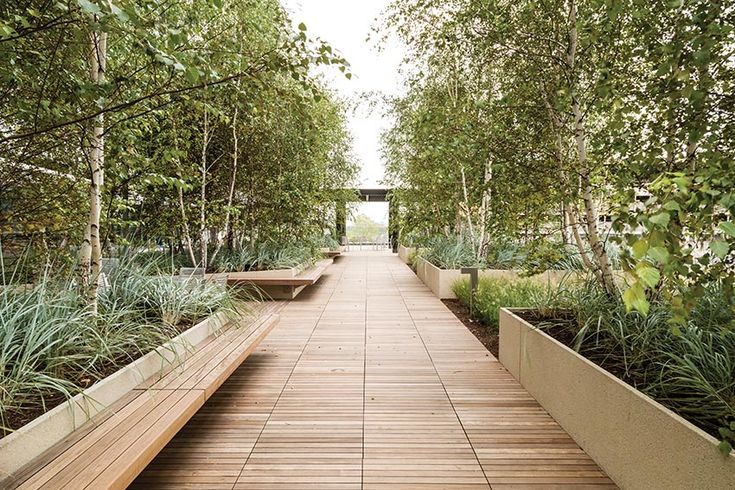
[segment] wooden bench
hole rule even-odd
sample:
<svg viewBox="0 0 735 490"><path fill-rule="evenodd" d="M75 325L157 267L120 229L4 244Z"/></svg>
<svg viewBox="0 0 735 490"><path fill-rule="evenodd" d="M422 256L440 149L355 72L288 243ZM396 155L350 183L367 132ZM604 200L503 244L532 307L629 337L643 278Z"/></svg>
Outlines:
<svg viewBox="0 0 735 490"><path fill-rule="evenodd" d="M314 266L295 275L267 275L259 276L248 273L238 275L237 273L228 274L227 285L240 285L244 284L256 286L272 299L292 299L307 286L315 284L320 278L326 270L333 262L333 258L329 258L318 261Z"/></svg>
<svg viewBox="0 0 735 490"><path fill-rule="evenodd" d="M342 255L342 252L339 250L328 250L330 251L326 251L322 252L325 257L330 258L334 258L338 257Z"/></svg>
<svg viewBox="0 0 735 490"><path fill-rule="evenodd" d="M254 321L246 319L231 323L198 345L185 359L135 388L107 410L78 429L65 440L48 450L10 480L0 482L0 488L41 489L81 489L126 488L224 382L254 350L277 323L281 303L272 303L263 307L259 317Z"/></svg>

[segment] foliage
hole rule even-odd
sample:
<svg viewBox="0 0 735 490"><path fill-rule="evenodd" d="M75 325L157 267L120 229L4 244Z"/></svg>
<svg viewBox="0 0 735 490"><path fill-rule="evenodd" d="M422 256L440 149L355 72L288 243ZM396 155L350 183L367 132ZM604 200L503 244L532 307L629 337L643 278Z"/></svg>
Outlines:
<svg viewBox="0 0 735 490"><path fill-rule="evenodd" d="M208 316L216 310L234 308L230 292L217 285L198 281L180 282L171 277L149 275L147 269L129 266L117 268L111 275L109 287L101 289L99 313L95 315L88 309L80 306L82 300L70 283L46 278L30 290L9 286L0 289L0 364L4 367L0 373L0 421L4 432L17 428L18 422L48 409L160 345L180 332L183 328Z"/></svg>
<svg viewBox="0 0 735 490"><path fill-rule="evenodd" d="M152 241L169 247L170 256L189 256L189 266L198 261L205 263L222 248L240 249L245 243L263 243L277 238L306 239L332 225L328 212L339 189L350 186L357 169L350 152L351 138L345 126L345 104L310 74L317 65L328 65L351 77L347 62L326 43L310 38L303 23L296 29L278 1L236 2L174 0L164 4L139 0L65 0L47 5L43 1L0 6L0 172L4 177L0 182L0 231L5 249L14 254L32 240L40 264L62 252L75 254L87 240L90 226L99 226L102 247L106 255L130 243ZM104 130L103 178L99 186L91 180L95 130ZM103 80L94 81L89 74L101 54L106 61ZM102 206L98 224L92 215L90 194L99 193ZM95 57L92 45L104 35L109 40L106 51Z"/></svg>
<svg viewBox="0 0 735 490"><path fill-rule="evenodd" d="M331 234L324 234L317 240L317 244L322 248L327 248L332 251L340 250L339 249L341 245Z"/></svg>
<svg viewBox="0 0 735 490"><path fill-rule="evenodd" d="M720 429L727 429L735 418L735 314L721 307L727 300L721 284L709 285L686 323L675 334L670 327L670 319L675 313L666 301L653 300L648 315L628 310L621 299L608 297L596 284L587 283L571 288L563 287L554 295L538 303L546 318L564 318L563 311L571 311L571 321L553 320L541 322L556 338L569 339L568 344L583 355L714 435L727 439Z"/></svg>
<svg viewBox="0 0 735 490"><path fill-rule="evenodd" d="M470 244L462 236L456 235L438 236L428 241L427 246L420 249L419 255L431 263L440 268L447 269L455 269L465 267L475 267L479 265L478 261Z"/></svg>
<svg viewBox="0 0 735 490"><path fill-rule="evenodd" d="M502 307L531 307L536 305L549 294L549 286L541 282L530 279L517 279L511 280L482 277L478 281L477 289L473 298L470 289L469 280L464 279L456 282L452 287L453 291L461 303L469 308L473 317L477 319L496 332L499 326L499 312Z"/></svg>
<svg viewBox="0 0 735 490"><path fill-rule="evenodd" d="M563 242L578 248L577 258L542 247L529 249L525 264L531 268L558 261L593 272L609 297L621 295L613 281L614 257L608 256L610 241L623 243L621 265L635 278L622 297L627 307L647 314L653 302L665 297L674 309L669 321L677 328L683 325L710 282L722 283L727 309L734 308L735 203L732 178L735 129L730 89L735 81L733 6L719 2L654 2L567 0L546 2L491 0L395 0L386 15L383 32L398 34L409 46L405 95L386 101L395 123L385 136L388 178L399 189L402 233L420 236L461 232L470 238L479 259L492 243L491 236L506 236L522 244L560 233Z"/></svg>
<svg viewBox="0 0 735 490"><path fill-rule="evenodd" d="M377 222L365 214L359 214L354 217L351 224L347 229L347 236L351 243L371 243L377 241L381 235L387 235L387 229L386 225Z"/></svg>

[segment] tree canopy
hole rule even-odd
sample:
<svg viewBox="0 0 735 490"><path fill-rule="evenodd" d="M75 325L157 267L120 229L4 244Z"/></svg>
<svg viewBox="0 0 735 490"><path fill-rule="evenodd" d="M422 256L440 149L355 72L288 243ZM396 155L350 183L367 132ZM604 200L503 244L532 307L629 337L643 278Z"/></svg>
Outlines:
<svg viewBox="0 0 735 490"><path fill-rule="evenodd" d="M732 87L735 76L735 7L718 2L642 2L634 0L558 0L547 2L492 0L398 0L393 3L383 28L400 36L410 48L407 94L388 102L397 124L384 136L390 183L402 189L403 231L417 236L459 232L471 240L478 255L487 249L491 237L506 236L523 242L553 237L577 245L586 265L609 294L617 294L606 243L617 239L630 251L625 264L635 280L623 295L628 306L646 313L650 295L668 295L683 319L708 281L724 281L728 290L732 287L735 240L735 195L733 188L734 114Z"/></svg>
<svg viewBox="0 0 735 490"><path fill-rule="evenodd" d="M316 65L330 65L350 77L349 65L330 45L308 36L305 24L294 27L278 0L229 1L67 0L58 2L4 3L0 10L0 198L0 226L6 251L28 246L55 255L64 250L80 249L83 281L93 290L102 252L138 239L187 250L193 263L207 263L209 254L234 243L296 239L310 236L331 225L326 219L335 190L349 186L357 172L345 123L345 103L312 74Z"/></svg>

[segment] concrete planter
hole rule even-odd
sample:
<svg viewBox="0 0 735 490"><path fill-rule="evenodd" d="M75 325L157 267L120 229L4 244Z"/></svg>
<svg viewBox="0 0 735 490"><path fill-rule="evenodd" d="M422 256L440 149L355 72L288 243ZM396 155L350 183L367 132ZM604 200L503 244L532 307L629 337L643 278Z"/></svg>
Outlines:
<svg viewBox="0 0 735 490"><path fill-rule="evenodd" d="M452 289L455 282L463 278L460 269L442 269L422 258L418 258L417 274L422 281L427 285L438 298L443 299L457 299ZM517 279L521 277L520 272L511 270L487 269L479 270L479 275L481 278L502 279ZM556 285L571 273L569 271L555 270L549 270L530 278L542 282L549 282ZM465 275L466 278L470 277Z"/></svg>
<svg viewBox="0 0 735 490"><path fill-rule="evenodd" d="M735 455L724 456L718 451L716 439L533 326L506 308L500 313L500 343L499 360L523 386L600 466L623 489L671 490L676 489L716 489L735 488Z"/></svg>
<svg viewBox="0 0 735 490"><path fill-rule="evenodd" d="M412 247L405 247L402 245L398 245L398 256L404 263L408 264L412 255L416 252L416 248Z"/></svg>
<svg viewBox="0 0 735 490"><path fill-rule="evenodd" d="M109 407L143 382L170 367L195 346L227 324L229 319L227 314L220 312L192 327L175 338L95 384L70 400L56 407L0 440L0 479L16 471L65 438L82 425Z"/></svg>
<svg viewBox="0 0 735 490"><path fill-rule="evenodd" d="M233 280L255 278L285 278L283 277L291 278L297 276L311 265L306 263L295 267L283 269L266 270L242 272L234 272L226 273L229 279Z"/></svg>

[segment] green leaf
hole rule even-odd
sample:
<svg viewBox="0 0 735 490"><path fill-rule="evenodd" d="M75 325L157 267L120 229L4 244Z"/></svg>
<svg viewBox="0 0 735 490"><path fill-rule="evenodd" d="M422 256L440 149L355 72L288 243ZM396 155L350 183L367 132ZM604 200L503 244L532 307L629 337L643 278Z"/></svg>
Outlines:
<svg viewBox="0 0 735 490"><path fill-rule="evenodd" d="M185 76L188 82L194 84L198 82L200 78L200 76L199 72L197 68L192 66L188 66L185 70Z"/></svg>
<svg viewBox="0 0 735 490"><path fill-rule="evenodd" d="M77 0L78 4L83 11L89 14L97 14L101 12L100 7L94 3L88 0Z"/></svg>
<svg viewBox="0 0 735 490"><path fill-rule="evenodd" d="M730 244L723 240L715 240L710 243L709 247L712 251L718 258L723 259L728 253L730 248Z"/></svg>
<svg viewBox="0 0 735 490"><path fill-rule="evenodd" d="M670 256L668 251L665 247L657 246L658 247L653 247L648 250L648 256L652 259L658 263L663 264L667 264Z"/></svg>
<svg viewBox="0 0 735 490"><path fill-rule="evenodd" d="M646 254L648 250L649 246L647 240L643 239L639 239L633 244L632 248L633 256L638 259L642 259Z"/></svg>
<svg viewBox="0 0 735 490"><path fill-rule="evenodd" d="M670 211L679 211L682 209L677 201L668 201L663 204L663 208Z"/></svg>
<svg viewBox="0 0 735 490"><path fill-rule="evenodd" d="M636 274L644 285L649 288L654 288L658 283L660 279L660 274L659 270L644 263L640 263L636 268Z"/></svg>
<svg viewBox="0 0 735 490"><path fill-rule="evenodd" d="M646 297L644 290L640 283L635 283L623 293L623 298L627 311L635 310L646 316L650 308L650 305Z"/></svg>
<svg viewBox="0 0 735 490"><path fill-rule="evenodd" d="M723 232L732 237L735 238L735 223L731 222L727 221L729 222L724 222L719 224L719 227Z"/></svg>
<svg viewBox="0 0 735 490"><path fill-rule="evenodd" d="M652 223L661 227L667 227L670 221L670 216L667 212L663 212L652 216L649 218Z"/></svg>
<svg viewBox="0 0 735 490"><path fill-rule="evenodd" d="M721 441L718 446L719 449L721 453L725 455L729 455L733 448L730 442L726 441Z"/></svg>
<svg viewBox="0 0 735 490"><path fill-rule="evenodd" d="M111 3L110 7L113 14L115 15L119 22L123 23L127 22L130 18L127 12L118 7Z"/></svg>
<svg viewBox="0 0 735 490"><path fill-rule="evenodd" d="M307 25L306 27L305 23L301 22L298 26L298 29L303 32L305 32L307 29Z"/></svg>

